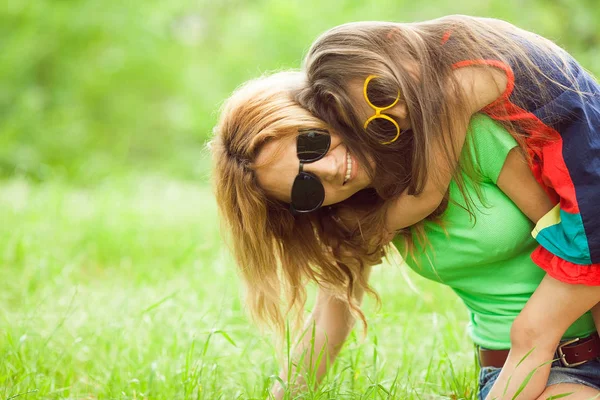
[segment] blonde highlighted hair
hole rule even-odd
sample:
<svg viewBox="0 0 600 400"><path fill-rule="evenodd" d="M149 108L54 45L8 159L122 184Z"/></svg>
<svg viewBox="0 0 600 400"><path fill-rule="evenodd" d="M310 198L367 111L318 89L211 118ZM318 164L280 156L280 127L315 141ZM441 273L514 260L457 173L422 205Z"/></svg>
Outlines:
<svg viewBox="0 0 600 400"><path fill-rule="evenodd" d="M255 172L257 156L263 145L269 141L298 134L298 129L315 128L328 129L327 125L298 104L293 96L305 86L305 75L299 72L282 72L250 81L236 90L224 105L210 145L213 159L213 179L216 199L222 219L223 232L227 234L241 276L246 286L246 304L253 317L283 333L286 318L291 310L295 323L300 321L306 298L306 285L311 281L327 288L344 300L365 323L364 317L351 296L357 284L373 294L363 276L365 266L379 263L383 254L381 250L373 252L373 246L360 236L357 226L348 229L348 219L342 220L337 211L351 207L345 204L323 208L313 213L295 216L290 213L288 205L268 197L258 183ZM357 194L361 204L373 203L371 192Z"/></svg>

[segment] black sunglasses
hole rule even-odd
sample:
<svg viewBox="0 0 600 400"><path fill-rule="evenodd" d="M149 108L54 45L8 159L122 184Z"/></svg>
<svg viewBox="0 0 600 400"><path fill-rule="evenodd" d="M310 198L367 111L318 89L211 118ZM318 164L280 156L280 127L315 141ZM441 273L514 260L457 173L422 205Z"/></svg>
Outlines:
<svg viewBox="0 0 600 400"><path fill-rule="evenodd" d="M299 172L295 179L292 187L290 209L293 214L308 213L314 211L321 207L325 198L325 190L319 178L314 174L309 172L303 171L304 164L315 162L319 160L325 156L329 150L331 143L331 138L327 130L319 129L304 129L299 131L297 139L297 155L300 161L299 166Z"/></svg>

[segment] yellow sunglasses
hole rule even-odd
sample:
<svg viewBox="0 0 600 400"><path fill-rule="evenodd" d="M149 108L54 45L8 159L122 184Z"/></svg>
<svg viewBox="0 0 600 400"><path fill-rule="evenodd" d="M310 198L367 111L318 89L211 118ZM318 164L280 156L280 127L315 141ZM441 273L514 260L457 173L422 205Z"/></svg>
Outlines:
<svg viewBox="0 0 600 400"><path fill-rule="evenodd" d="M400 92L394 102L391 105L383 107L378 107L372 103L368 96L368 88L369 84L373 79L378 77L375 75L371 75L366 78L363 89L364 98L369 106L375 110L375 114L366 120L364 124L364 129L367 129L367 126L373 121L377 119L382 119L389 122L393 124L396 130L396 134L394 138L388 141L382 142L380 143L385 145L390 144L396 141L401 134L401 130L398 124L394 119L387 115L382 113L392 108L397 104L400 98Z"/></svg>

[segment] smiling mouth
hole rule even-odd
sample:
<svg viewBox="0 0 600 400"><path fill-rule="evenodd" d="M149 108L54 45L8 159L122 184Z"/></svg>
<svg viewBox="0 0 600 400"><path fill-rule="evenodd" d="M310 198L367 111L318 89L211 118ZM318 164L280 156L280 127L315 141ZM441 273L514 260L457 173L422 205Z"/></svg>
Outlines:
<svg viewBox="0 0 600 400"><path fill-rule="evenodd" d="M347 167L346 172L343 183L345 185L349 180L352 174L352 165L353 167L352 159L349 152L347 152L346 155L346 163Z"/></svg>

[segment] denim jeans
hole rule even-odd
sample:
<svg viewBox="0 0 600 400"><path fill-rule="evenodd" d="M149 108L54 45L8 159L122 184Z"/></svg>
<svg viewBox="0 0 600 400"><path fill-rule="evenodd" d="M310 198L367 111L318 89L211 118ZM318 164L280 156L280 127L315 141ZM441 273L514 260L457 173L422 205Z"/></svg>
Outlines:
<svg viewBox="0 0 600 400"><path fill-rule="evenodd" d="M600 390L600 361L596 360L592 360L580 366L569 368L563 366L558 362L553 363L547 385L548 386L561 383L571 383L580 384ZM482 367L479 374L479 399L484 400L498 377L501 369L493 367Z"/></svg>

